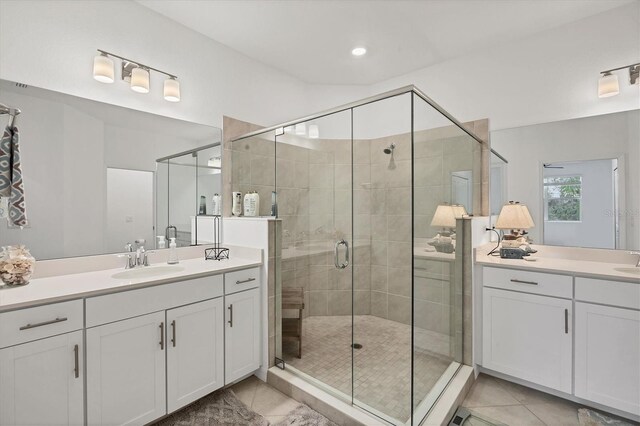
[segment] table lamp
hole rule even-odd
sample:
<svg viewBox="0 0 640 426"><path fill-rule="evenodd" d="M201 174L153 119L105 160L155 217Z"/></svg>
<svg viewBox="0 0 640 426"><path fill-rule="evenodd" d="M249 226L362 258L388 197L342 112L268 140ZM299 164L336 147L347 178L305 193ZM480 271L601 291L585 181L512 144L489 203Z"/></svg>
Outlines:
<svg viewBox="0 0 640 426"><path fill-rule="evenodd" d="M526 206L517 202L510 201L509 203L503 206L501 210L495 225L495 229L507 231L510 233L505 233L502 239L502 248L517 248L527 243L523 236L526 230L534 227L535 225L528 209Z"/></svg>

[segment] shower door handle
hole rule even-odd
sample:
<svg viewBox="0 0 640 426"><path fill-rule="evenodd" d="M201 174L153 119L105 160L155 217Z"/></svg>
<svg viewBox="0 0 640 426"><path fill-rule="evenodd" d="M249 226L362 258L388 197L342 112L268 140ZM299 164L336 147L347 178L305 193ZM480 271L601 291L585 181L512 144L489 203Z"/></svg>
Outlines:
<svg viewBox="0 0 640 426"><path fill-rule="evenodd" d="M335 243L335 256L334 261L336 269L344 269L348 267L350 259L350 253L348 242L343 239ZM344 263L340 263L339 258L339 246L344 245L346 250L345 253L345 259Z"/></svg>

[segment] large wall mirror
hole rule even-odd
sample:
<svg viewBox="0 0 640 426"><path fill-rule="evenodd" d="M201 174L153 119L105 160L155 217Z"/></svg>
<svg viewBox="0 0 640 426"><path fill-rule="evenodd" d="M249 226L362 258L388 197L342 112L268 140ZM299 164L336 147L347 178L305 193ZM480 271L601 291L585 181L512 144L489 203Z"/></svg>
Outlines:
<svg viewBox="0 0 640 426"><path fill-rule="evenodd" d="M536 226L529 231L536 244L631 250L640 250L640 110L622 112L496 131L491 133L492 148L508 160L506 189L507 199L523 202L528 206ZM491 195L503 192L504 181L495 178L492 168Z"/></svg>
<svg viewBox="0 0 640 426"><path fill-rule="evenodd" d="M220 193L220 156L221 130L214 127L173 119L33 87L24 87L8 81L0 81L0 102L20 109L22 113L16 118L15 125L19 129L22 168L29 225L22 229L10 226L6 219L0 219L0 245L24 244L38 260L122 252L126 243L144 239L146 248L157 248L158 236L166 236L175 229L178 244L182 246L211 241L210 236L200 237L197 233L198 215L210 215L213 194ZM1 126L6 126L6 116L2 116Z"/></svg>

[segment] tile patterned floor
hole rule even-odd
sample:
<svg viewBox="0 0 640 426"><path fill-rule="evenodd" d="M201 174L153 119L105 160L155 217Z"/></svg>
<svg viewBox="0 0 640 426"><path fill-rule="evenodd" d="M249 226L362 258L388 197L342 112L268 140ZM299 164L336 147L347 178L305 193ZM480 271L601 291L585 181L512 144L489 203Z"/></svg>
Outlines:
<svg viewBox="0 0 640 426"><path fill-rule="evenodd" d="M481 374L473 386L462 405L484 417L513 426L579 426L578 411L582 406L567 400L516 384L486 375Z"/></svg>
<svg viewBox="0 0 640 426"><path fill-rule="evenodd" d="M355 352L354 366L355 382L355 398L393 418L404 421L410 417L411 363L411 328L407 325L377 317L376 316L355 316L354 333L355 341L363 346ZM302 359L297 359L297 343L284 344L283 353L286 362L307 374L346 394L351 396L351 351L352 327L350 316L316 316L307 318L303 322L303 346ZM430 390L450 364L451 360L444 356L422 350L415 353L414 385L417 405Z"/></svg>
<svg viewBox="0 0 640 426"><path fill-rule="evenodd" d="M243 403L251 409L264 417L272 424L274 424L284 419L288 413L296 408L300 403L285 395L269 385L263 382L254 376L252 376L244 380L229 387Z"/></svg>

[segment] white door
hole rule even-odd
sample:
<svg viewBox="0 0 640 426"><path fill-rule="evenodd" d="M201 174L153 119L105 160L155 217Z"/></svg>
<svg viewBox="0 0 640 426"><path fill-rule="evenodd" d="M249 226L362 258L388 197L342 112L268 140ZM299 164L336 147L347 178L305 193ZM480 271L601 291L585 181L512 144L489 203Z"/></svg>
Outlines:
<svg viewBox="0 0 640 426"><path fill-rule="evenodd" d="M92 328L86 331L87 357L87 401L88 421L89 425L143 425L166 414L165 353L166 342L164 334L165 322L165 312L163 311Z"/></svg>
<svg viewBox="0 0 640 426"><path fill-rule="evenodd" d="M640 416L640 312L632 310L576 302L575 347L575 395L579 397Z"/></svg>
<svg viewBox="0 0 640 426"><path fill-rule="evenodd" d="M7 348L0 350L0 426L34 425L83 425L84 419L83 352L82 330Z"/></svg>
<svg viewBox="0 0 640 426"><path fill-rule="evenodd" d="M221 297L167 311L167 396L168 412L172 412L224 386L224 309L223 298Z"/></svg>
<svg viewBox="0 0 640 426"><path fill-rule="evenodd" d="M228 384L260 368L260 355L261 337L259 320L260 316L260 289L253 289L225 296L226 312L225 355L225 384Z"/></svg>
<svg viewBox="0 0 640 426"><path fill-rule="evenodd" d="M572 301L563 299L488 288L483 289L483 367L568 393L572 392L572 338L571 333Z"/></svg>

